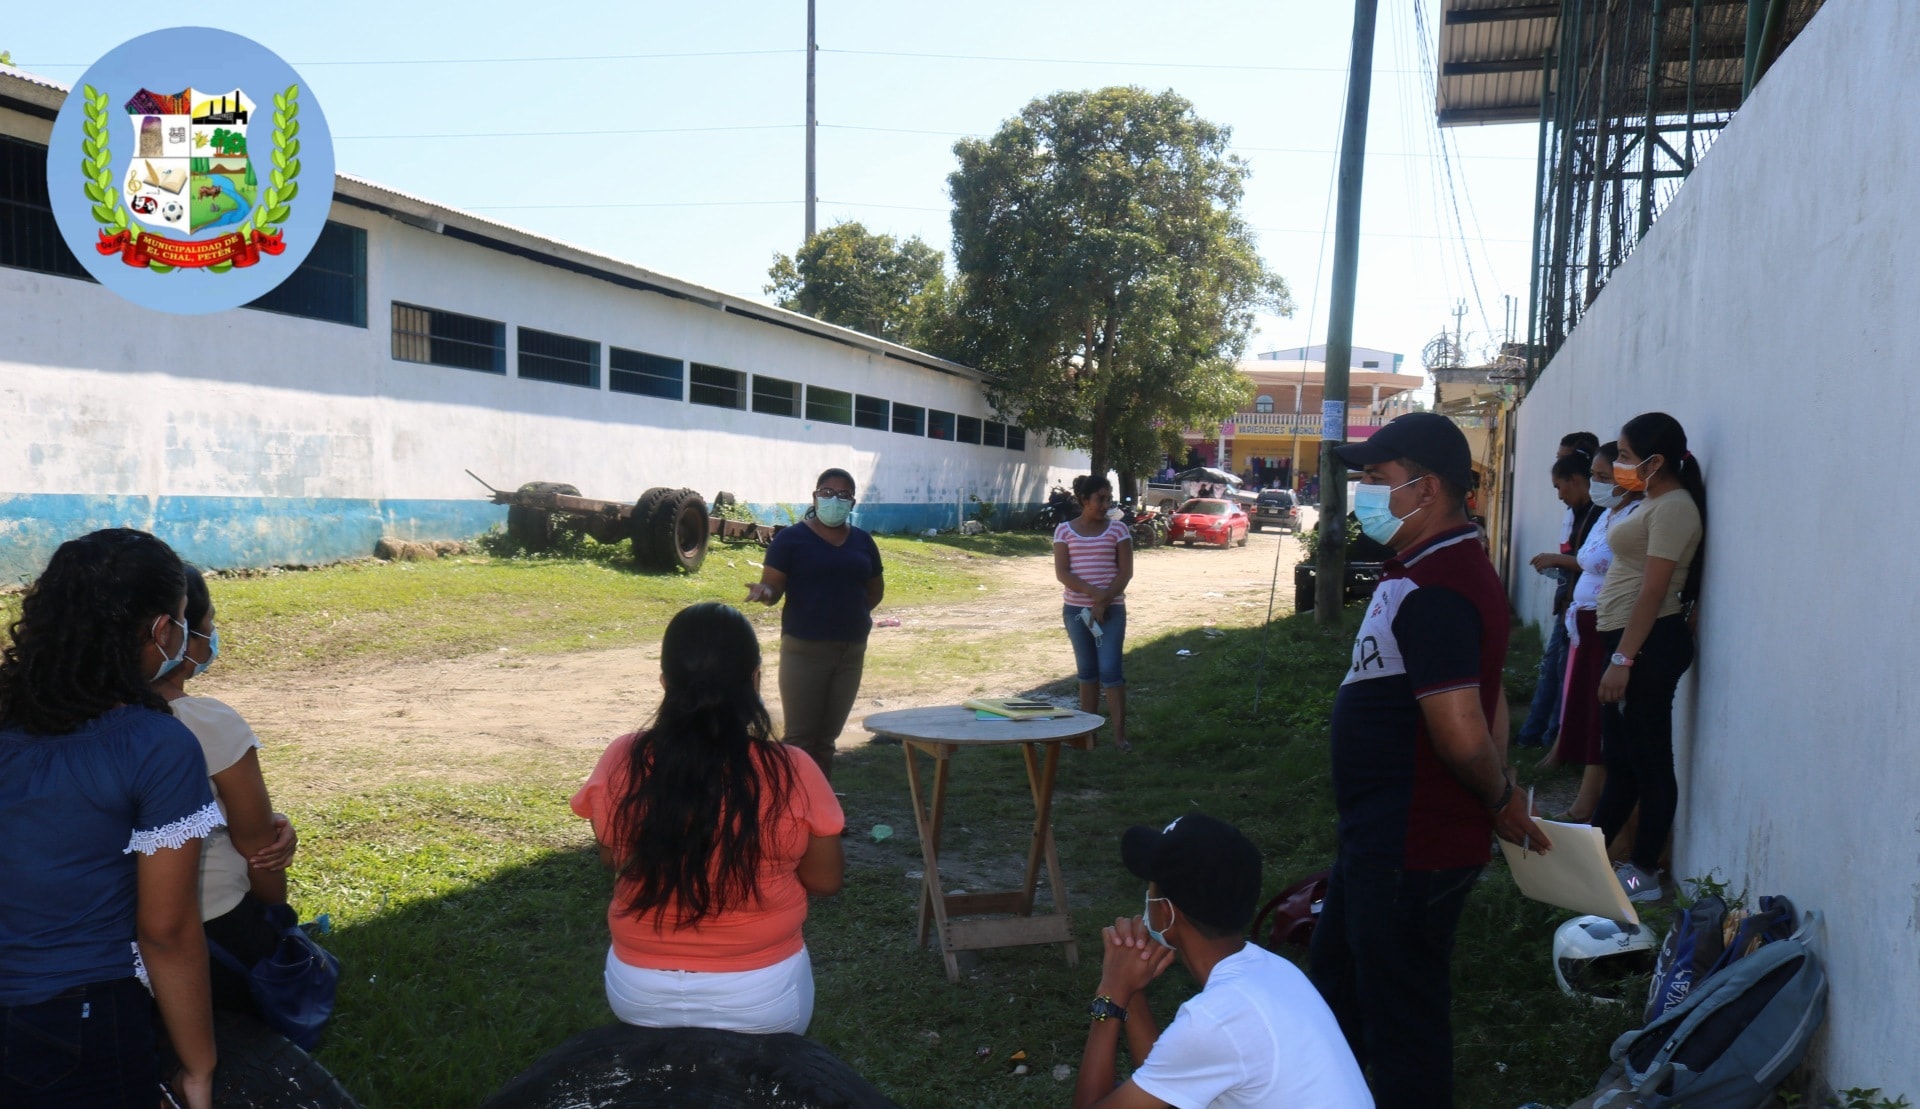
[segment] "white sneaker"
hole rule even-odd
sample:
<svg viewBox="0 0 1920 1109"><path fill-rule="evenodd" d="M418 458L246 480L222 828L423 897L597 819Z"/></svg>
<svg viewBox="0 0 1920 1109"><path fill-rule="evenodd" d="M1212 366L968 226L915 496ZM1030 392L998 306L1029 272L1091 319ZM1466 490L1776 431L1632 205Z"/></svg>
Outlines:
<svg viewBox="0 0 1920 1109"><path fill-rule="evenodd" d="M1639 903L1658 901L1663 895L1663 889L1656 875L1648 872L1629 862L1617 865L1615 869L1616 876L1627 895L1630 902Z"/></svg>

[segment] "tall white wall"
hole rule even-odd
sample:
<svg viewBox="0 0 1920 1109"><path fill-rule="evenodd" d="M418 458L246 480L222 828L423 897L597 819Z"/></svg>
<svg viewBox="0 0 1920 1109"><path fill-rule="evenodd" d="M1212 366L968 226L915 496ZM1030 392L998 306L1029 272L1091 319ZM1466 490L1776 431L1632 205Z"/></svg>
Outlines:
<svg viewBox="0 0 1920 1109"><path fill-rule="evenodd" d="M1554 549L1561 512L1547 474L1560 435L1585 428L1609 440L1630 416L1662 409L1682 421L1708 483L1710 512L1698 658L1675 709L1681 798L1674 867L1682 877L1716 871L1753 894L1780 893L1827 916L1819 945L1831 976L1831 1010L1812 1062L1826 1089L1869 1085L1920 1100L1920 652L1920 576L1910 563L1920 541L1913 472L1920 434L1916 379L1906 369L1920 347L1920 121L1911 104L1920 83L1920 7L1909 0L1833 0L1782 56L1632 257L1612 279L1518 410L1517 553ZM1537 574L1513 574L1520 612L1543 620L1551 586Z"/></svg>

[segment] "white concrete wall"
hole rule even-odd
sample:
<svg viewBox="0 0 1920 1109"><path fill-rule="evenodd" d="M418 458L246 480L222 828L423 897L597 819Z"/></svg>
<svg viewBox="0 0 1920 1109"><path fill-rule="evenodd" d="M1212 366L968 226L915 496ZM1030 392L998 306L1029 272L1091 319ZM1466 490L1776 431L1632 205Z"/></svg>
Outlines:
<svg viewBox="0 0 1920 1109"><path fill-rule="evenodd" d="M14 562L37 565L49 534L113 521L153 527L170 512L242 515L258 510L283 533L268 558L307 560L283 541L301 530L299 514L380 513L387 503L411 506L359 527L381 530L434 532L474 518L461 504L486 497L465 469L508 489L531 480L570 481L588 496L629 501L654 484L731 491L749 504L804 503L819 469L840 465L857 476L863 505L855 521L878 529L956 523L970 493L1002 505L1033 503L1084 466L1084 455L1052 449L1034 432L1021 452L609 392L606 348L618 346L983 418L989 414L978 382L676 298L630 289L422 230L366 209L335 202L333 219L368 229L367 328L248 310L203 317L168 316L130 305L91 283L0 267L0 539L33 540ZM391 357L391 301L500 320L508 325L508 376L397 361ZM601 388L591 389L517 378L515 329L522 325L601 342ZM213 566L259 561L244 518L207 525L175 519L173 525L242 533L200 551Z"/></svg>
<svg viewBox="0 0 1920 1109"><path fill-rule="evenodd" d="M1910 101L1920 82L1920 7L1907 0L1829 2L1773 68L1520 406L1516 553L1553 549L1561 514L1547 472L1560 435L1583 428L1613 439L1622 421L1649 409L1678 417L1706 474L1710 511L1699 654L1676 711L1681 800L1674 865L1682 877L1716 871L1752 894L1781 893L1827 916L1820 947L1832 978L1829 1018L1811 1062L1827 1090L1866 1085L1920 1100L1920 647L1920 580L1908 564L1920 541L1911 472L1920 438L1920 400L1906 367L1920 343L1920 120ZM1543 619L1551 585L1520 565L1514 598L1528 619Z"/></svg>

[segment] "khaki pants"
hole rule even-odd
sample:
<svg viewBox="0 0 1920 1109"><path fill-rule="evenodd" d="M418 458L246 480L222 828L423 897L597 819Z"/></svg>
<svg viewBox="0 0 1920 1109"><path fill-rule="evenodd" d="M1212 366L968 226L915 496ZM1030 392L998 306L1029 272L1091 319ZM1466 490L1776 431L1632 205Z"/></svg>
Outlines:
<svg viewBox="0 0 1920 1109"><path fill-rule="evenodd" d="M784 722L784 741L806 750L830 780L835 741L843 729L860 686L866 642L805 640L783 635L781 642L779 682Z"/></svg>

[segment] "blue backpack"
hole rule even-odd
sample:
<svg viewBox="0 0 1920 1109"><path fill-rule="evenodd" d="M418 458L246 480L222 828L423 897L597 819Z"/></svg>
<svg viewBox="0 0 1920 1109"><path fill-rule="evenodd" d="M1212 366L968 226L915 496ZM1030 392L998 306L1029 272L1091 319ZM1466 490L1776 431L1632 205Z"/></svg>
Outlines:
<svg viewBox="0 0 1920 1109"><path fill-rule="evenodd" d="M1779 1085L1801 1061L1825 1015L1827 976L1805 938L1820 914L1808 913L1801 929L1788 938L1768 943L1694 985L1683 1001L1640 1030L1620 1036L1610 1051L1614 1061L1594 1091L1569 1109L1761 1109L1770 1103Z"/></svg>
<svg viewBox="0 0 1920 1109"><path fill-rule="evenodd" d="M1706 979L1719 964L1723 954L1724 925L1729 909L1722 897L1709 894L1700 898L1677 915L1658 953L1643 1022L1650 1023L1683 1001L1694 985Z"/></svg>

